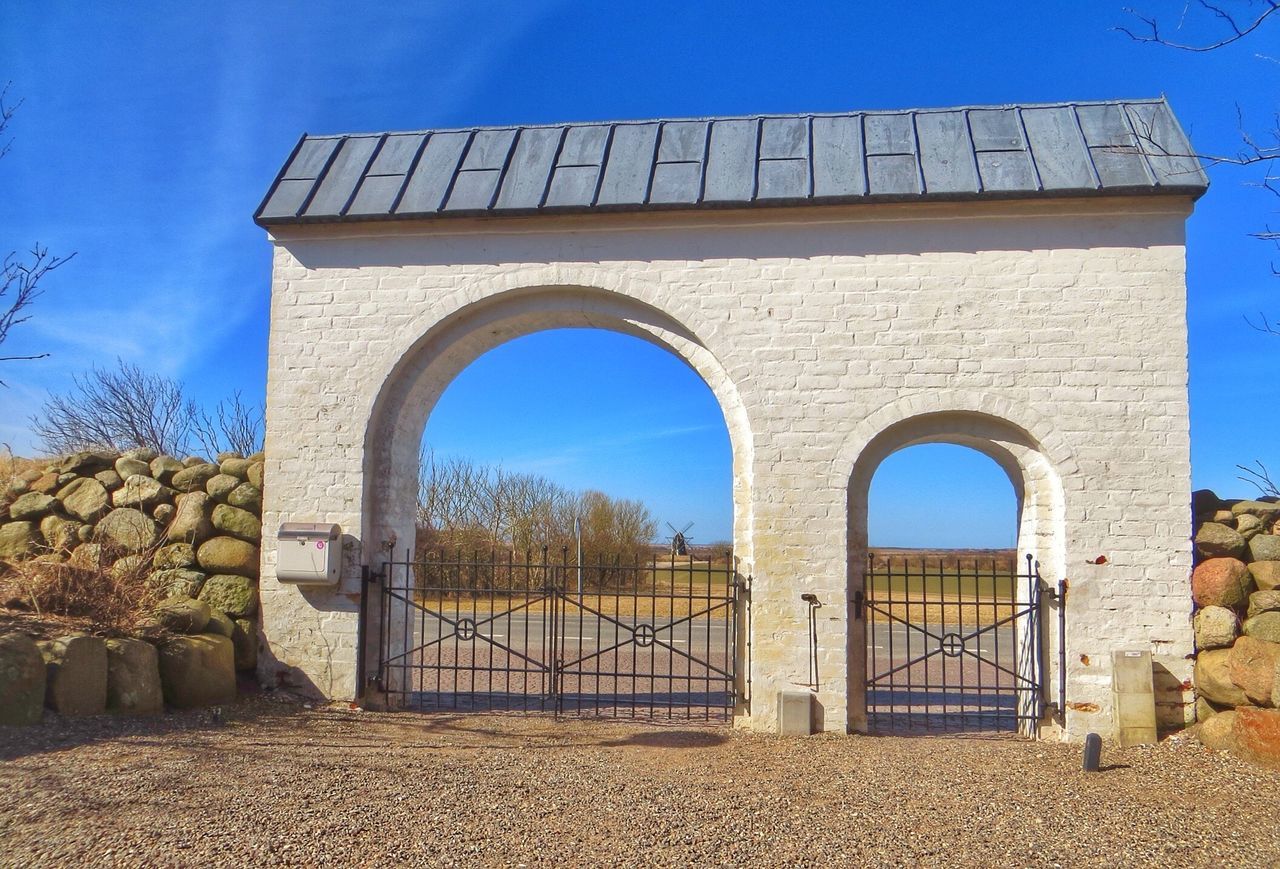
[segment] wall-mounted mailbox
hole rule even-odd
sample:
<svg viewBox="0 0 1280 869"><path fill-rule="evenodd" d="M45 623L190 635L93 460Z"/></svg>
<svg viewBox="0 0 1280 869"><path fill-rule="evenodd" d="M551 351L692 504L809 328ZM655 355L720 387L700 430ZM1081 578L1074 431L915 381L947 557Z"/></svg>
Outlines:
<svg viewBox="0 0 1280 869"><path fill-rule="evenodd" d="M323 523L282 523L278 536L277 580L281 583L331 585L339 582L341 570L341 531L339 525Z"/></svg>

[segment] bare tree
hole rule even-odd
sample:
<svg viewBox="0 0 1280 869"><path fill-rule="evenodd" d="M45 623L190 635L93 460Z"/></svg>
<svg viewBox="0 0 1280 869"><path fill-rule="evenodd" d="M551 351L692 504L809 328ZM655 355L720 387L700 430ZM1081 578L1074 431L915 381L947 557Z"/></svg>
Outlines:
<svg viewBox="0 0 1280 869"><path fill-rule="evenodd" d="M656 534L656 525L647 508L639 501L612 498L598 491L573 492L542 476L509 472L499 467L488 467L464 458L441 459L428 449L420 455L418 510L418 551L437 547L467 549L509 549L520 553L574 548L576 520L581 520L584 556L588 561L617 557L632 561L641 558Z"/></svg>
<svg viewBox="0 0 1280 869"><path fill-rule="evenodd" d="M194 438L211 458L226 450L248 456L262 449L264 415L261 406L252 406L244 402L240 391L236 390L230 398L220 401L215 409L216 421L205 411L201 410L193 424Z"/></svg>
<svg viewBox="0 0 1280 869"><path fill-rule="evenodd" d="M48 249L36 243L30 251L30 260L20 259L15 250L5 255L0 273L0 345L4 344L12 328L26 322L30 317L27 310L41 293L39 285L43 278L73 258L75 254L64 257L49 254ZM4 138L8 126L21 103L9 104L7 98L10 84L0 90L0 159L9 154L13 140ZM47 357L47 353L0 356L0 362L33 360Z"/></svg>
<svg viewBox="0 0 1280 869"><path fill-rule="evenodd" d="M128 449L143 446L167 454L183 454L189 449L198 413L196 403L185 397L179 381L143 371L139 366L118 360L116 369L93 368L87 375L73 377L74 388L66 394L51 396L44 404L40 415L32 418L32 428L52 455L88 448Z"/></svg>

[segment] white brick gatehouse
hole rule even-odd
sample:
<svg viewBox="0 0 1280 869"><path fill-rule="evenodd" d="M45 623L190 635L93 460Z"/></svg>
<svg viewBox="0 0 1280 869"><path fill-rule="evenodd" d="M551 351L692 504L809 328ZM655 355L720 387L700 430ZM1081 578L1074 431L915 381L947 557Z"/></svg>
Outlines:
<svg viewBox="0 0 1280 869"><path fill-rule="evenodd" d="M865 637L852 605L864 579L868 486L882 459L919 442L953 442L983 451L1006 470L1019 496L1019 550L1037 557L1046 583L1067 579L1067 710L1048 709L1069 737L1111 730L1111 652L1151 652L1161 719L1170 724L1190 720L1190 488L1183 224L1207 182L1196 161L1133 147L1140 138L1182 155L1190 148L1163 100L808 116L638 122L302 138L256 215L275 243L268 384L262 596L265 678L338 699L354 698L371 673L359 673L361 571L413 539L417 457L426 418L450 380L481 354L517 336L557 327L601 327L644 338L679 356L701 375L720 403L733 447L734 548L750 581L749 695L738 711L742 725L773 729L779 691L804 690L810 663L806 592L821 600L817 658L824 679L813 695L825 730L862 730ZM337 587L297 586L275 580L276 532L282 522L332 522L344 529L345 566ZM1044 619L1047 686L1059 683L1057 613Z"/></svg>

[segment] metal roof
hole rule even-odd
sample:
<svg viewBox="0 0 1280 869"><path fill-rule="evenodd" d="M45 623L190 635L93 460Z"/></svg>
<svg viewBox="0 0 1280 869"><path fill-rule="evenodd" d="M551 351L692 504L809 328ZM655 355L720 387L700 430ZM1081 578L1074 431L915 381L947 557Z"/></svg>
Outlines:
<svg viewBox="0 0 1280 869"><path fill-rule="evenodd" d="M1159 99L822 114L609 122L302 137L254 217L260 225L562 213L930 200L958 200L1148 193L1203 194L1208 182L1187 138L1163 97Z"/></svg>

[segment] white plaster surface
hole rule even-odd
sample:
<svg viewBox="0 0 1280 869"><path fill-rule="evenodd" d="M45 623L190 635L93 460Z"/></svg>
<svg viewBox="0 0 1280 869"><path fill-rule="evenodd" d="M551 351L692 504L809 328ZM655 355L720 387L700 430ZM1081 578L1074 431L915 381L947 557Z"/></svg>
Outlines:
<svg viewBox="0 0 1280 869"><path fill-rule="evenodd" d="M298 227L276 231L269 360L262 595L266 677L342 699L355 695L360 568L409 545L417 445L431 407L454 375L486 350L524 333L561 326L599 326L645 337L680 355L701 374L722 404L734 451L735 546L752 581L750 696L741 724L772 730L778 692L801 687L808 673L805 591L821 598L819 702L827 730L857 728L861 720L862 639L846 618L850 588L861 582L866 486L881 458L908 444L940 439L977 447L998 460L1023 495L1020 549L1036 552L1048 580L1069 580L1066 736L1110 730L1110 664L1113 649L1151 651L1162 721L1190 721L1190 618L1189 465L1183 227L1191 202L1178 196L1029 202L901 205ZM338 522L348 534L345 575L337 590L284 586L274 581L275 530L282 521ZM1049 615L1050 683L1056 685L1056 619Z"/></svg>

